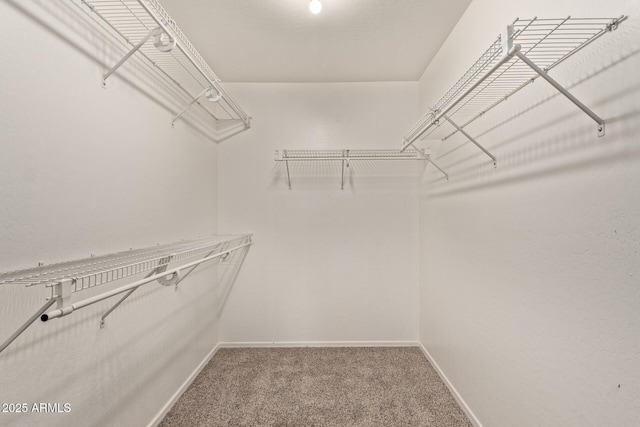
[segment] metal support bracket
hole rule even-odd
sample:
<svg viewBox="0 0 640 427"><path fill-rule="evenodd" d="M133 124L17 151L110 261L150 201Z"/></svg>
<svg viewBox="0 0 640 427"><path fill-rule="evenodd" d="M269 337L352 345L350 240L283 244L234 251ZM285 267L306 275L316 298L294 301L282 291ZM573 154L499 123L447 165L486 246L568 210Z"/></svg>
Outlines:
<svg viewBox="0 0 640 427"><path fill-rule="evenodd" d="M480 144L470 135L461 127L448 116L444 115L443 117L453 126L468 139L479 148L488 156L492 159L495 168L497 166L496 161L496 157L492 154Z"/></svg>
<svg viewBox="0 0 640 427"><path fill-rule="evenodd" d="M345 174L345 166L349 168L349 158L348 160L349 152L351 150L343 150L343 154L344 158L342 160L342 169L341 186L341 190L344 190Z"/></svg>
<svg viewBox="0 0 640 427"><path fill-rule="evenodd" d="M54 298L57 303L57 309L61 309L66 315L66 311L70 312L74 309L68 309L72 291L72 287L75 282L75 279L68 278L70 279L65 279L59 282L53 286L54 290Z"/></svg>
<svg viewBox="0 0 640 427"><path fill-rule="evenodd" d="M173 118L172 123L172 128L175 122L194 104L204 95L211 102L218 102L222 97L222 93L218 89L213 86L210 86L205 88L190 102Z"/></svg>
<svg viewBox="0 0 640 427"><path fill-rule="evenodd" d="M111 75L152 37L154 37L154 44L161 52L170 52L177 44L176 38L165 32L161 27L157 27L149 32L139 43L135 46L103 76L103 80L102 82L103 88L106 88L106 80ZM164 35L168 36L168 41L163 40Z"/></svg>
<svg viewBox="0 0 640 427"><path fill-rule="evenodd" d="M290 177L289 162L287 161L285 161L286 169L287 173L288 185L290 191L291 189L291 181Z"/></svg>
<svg viewBox="0 0 640 427"><path fill-rule="evenodd" d="M111 313L132 294L139 288L139 286L131 289L100 317L100 329L104 328L106 317ZM163 272L166 271L168 263L174 258L175 254L159 259L159 265L145 276L145 279ZM157 279L158 283L164 286L177 285L179 281L179 269L178 271Z"/></svg>
<svg viewBox="0 0 640 427"><path fill-rule="evenodd" d="M414 147L414 149L429 163L430 163L444 175L447 180L449 179L449 178L448 174L435 163L431 160L430 155L426 154L423 150Z"/></svg>
<svg viewBox="0 0 640 427"><path fill-rule="evenodd" d="M21 326L3 343L0 346L0 353L5 349L16 339L34 322L54 304L57 300L53 298L49 300Z"/></svg>
<svg viewBox="0 0 640 427"><path fill-rule="evenodd" d="M557 90L573 103L590 117L597 123L597 134L599 138L605 135L605 121L602 119L574 96L555 80L549 76L547 72L541 69L520 51L516 51L518 58L531 68L554 87Z"/></svg>
<svg viewBox="0 0 640 427"><path fill-rule="evenodd" d="M286 158L287 154L287 150L276 150L275 153L275 160L278 161L284 161L285 163L287 173L287 177L288 187L290 191L292 189L291 182L289 164L288 160Z"/></svg>

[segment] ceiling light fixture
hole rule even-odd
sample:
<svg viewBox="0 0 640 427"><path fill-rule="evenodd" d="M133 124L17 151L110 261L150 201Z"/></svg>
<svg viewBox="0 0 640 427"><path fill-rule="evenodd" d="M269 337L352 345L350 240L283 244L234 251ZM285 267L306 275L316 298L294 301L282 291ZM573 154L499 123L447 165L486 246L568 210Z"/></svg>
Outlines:
<svg viewBox="0 0 640 427"><path fill-rule="evenodd" d="M319 1L321 0L310 0L309 8L312 14L318 14L322 9L322 3Z"/></svg>

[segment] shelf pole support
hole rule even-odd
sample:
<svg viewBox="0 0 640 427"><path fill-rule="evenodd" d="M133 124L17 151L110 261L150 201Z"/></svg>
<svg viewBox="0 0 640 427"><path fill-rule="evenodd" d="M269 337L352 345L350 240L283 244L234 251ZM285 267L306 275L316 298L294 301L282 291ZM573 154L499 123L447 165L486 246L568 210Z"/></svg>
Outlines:
<svg viewBox="0 0 640 427"><path fill-rule="evenodd" d="M291 190L291 184L290 173L288 160L285 160L285 163L287 172L288 184L289 190Z"/></svg>
<svg viewBox="0 0 640 427"><path fill-rule="evenodd" d="M100 325L100 329L104 328L105 320L108 315L112 312L134 292L139 288L139 286L131 289L119 300L109 309L101 316ZM155 268L145 276L145 279L163 272L166 271L167 265L171 260L174 256L173 254L169 256L159 260L160 265ZM179 281L179 277L176 273L172 273L173 277L167 281L166 277L161 277L157 279L160 284L165 286L176 283L175 284Z"/></svg>
<svg viewBox="0 0 640 427"><path fill-rule="evenodd" d="M430 155L424 155L425 159L426 160L430 163L444 175L447 180L449 179L449 178L448 174L435 163L431 160Z"/></svg>
<svg viewBox="0 0 640 427"><path fill-rule="evenodd" d="M123 297L119 300L109 309L101 316L100 325L100 329L104 328L105 320L108 315L112 312L134 292L140 287L135 287L127 292ZM146 278L150 277L152 275L157 274L157 267L144 277Z"/></svg>
<svg viewBox="0 0 640 427"><path fill-rule="evenodd" d="M209 99L213 102L216 102L222 98L220 91L216 96L208 96L214 88L213 85L205 88L190 102L173 118L172 123L172 128L176 120L177 120L194 104L204 95L206 94Z"/></svg>
<svg viewBox="0 0 640 427"><path fill-rule="evenodd" d="M56 303L56 299L52 299L49 300L33 315L19 328L3 343L0 346L0 353L5 349L17 338L36 320L44 313L55 303Z"/></svg>
<svg viewBox="0 0 640 427"><path fill-rule="evenodd" d="M425 160L429 163L430 163L443 174L446 178L448 181L449 177L448 174L435 163L431 160L430 155L425 154L423 150L421 149L415 148L415 146L414 145L414 150Z"/></svg>
<svg viewBox="0 0 640 427"><path fill-rule="evenodd" d="M343 152L342 167L341 188L341 190L344 190L345 170L345 163L347 168L348 166L349 168L349 158L348 158L350 150L344 150Z"/></svg>
<svg viewBox="0 0 640 427"><path fill-rule="evenodd" d="M488 156L493 160L494 167L496 167L496 157L493 155L480 144L470 135L461 127L448 116L444 115L443 117L460 132L468 139L484 152Z"/></svg>
<svg viewBox="0 0 640 427"><path fill-rule="evenodd" d="M163 31L159 26L149 32L138 44L134 47L115 65L103 76L103 81L102 83L103 87L106 87L106 82L107 78L111 75L138 50L152 37L162 33Z"/></svg>
<svg viewBox="0 0 640 427"><path fill-rule="evenodd" d="M516 51L518 58L531 68L554 87L557 90L567 98L590 117L598 124L597 131L598 138L605 135L605 121L602 119L574 96L555 80L548 75L548 73L541 69L520 51Z"/></svg>

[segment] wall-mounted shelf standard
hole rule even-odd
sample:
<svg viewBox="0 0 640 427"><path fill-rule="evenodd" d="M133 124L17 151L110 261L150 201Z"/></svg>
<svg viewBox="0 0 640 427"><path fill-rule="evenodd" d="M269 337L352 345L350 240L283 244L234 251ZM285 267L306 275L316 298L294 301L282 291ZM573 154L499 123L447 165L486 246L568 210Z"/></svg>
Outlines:
<svg viewBox="0 0 640 427"><path fill-rule="evenodd" d="M438 102L420 119L403 139L402 151L420 139L424 139L445 123L449 123L448 133L438 137L445 140L457 132L461 133L492 159L495 166L496 158L464 130L466 126L495 106L541 76L597 123L597 136L604 136L605 124L601 118L548 75L548 71L604 34L616 29L626 16L618 18L598 18L516 19L512 25L507 26L506 30Z"/></svg>
<svg viewBox="0 0 640 427"><path fill-rule="evenodd" d="M176 89L182 95L177 102L182 104L183 108L175 113L172 124L190 110L199 110L192 112L209 120L213 128L224 122L241 122L244 131L250 127L251 119L230 95L226 92L219 79L157 0L81 0L90 10L119 35L130 50L103 75L103 85L106 86L107 79L124 63L137 52L149 62L153 69L159 71Z"/></svg>
<svg viewBox="0 0 640 427"><path fill-rule="evenodd" d="M0 353L10 344L38 318L45 321L70 314L74 311L116 295L124 294L101 318L100 327L104 326L104 319L139 287L157 280L163 286L176 286L203 262L219 259L225 260L236 251L247 248L241 252L242 260L252 242L250 234L245 235L223 235L156 246L151 248L132 250L101 256L92 257L74 261L54 264L0 274L0 284L21 284L28 287L41 286L49 289L49 296L45 304L6 340L0 347ZM142 273L147 273L145 277L128 284L75 302L71 302L73 294L118 280ZM56 308L50 309L56 303Z"/></svg>
<svg viewBox="0 0 640 427"><path fill-rule="evenodd" d="M275 161L280 162L285 162L289 189L291 189L291 180L289 166L289 162L302 161L337 161L342 162L341 189L344 189L345 175L345 168L349 167L351 161L361 161L365 160L372 161L426 161L432 164L448 179L448 175L439 166L435 164L423 150L417 149L403 151L396 149L343 149L295 150L276 150L275 155Z"/></svg>

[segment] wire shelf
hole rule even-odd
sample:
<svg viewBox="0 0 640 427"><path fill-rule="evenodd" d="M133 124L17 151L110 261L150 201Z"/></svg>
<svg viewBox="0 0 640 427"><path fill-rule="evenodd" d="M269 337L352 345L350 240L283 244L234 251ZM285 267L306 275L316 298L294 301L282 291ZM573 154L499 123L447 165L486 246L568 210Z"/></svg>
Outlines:
<svg viewBox="0 0 640 427"><path fill-rule="evenodd" d="M423 160L429 162L443 174L448 179L448 174L431 160L429 155L425 154L423 150L415 148L411 150L387 149L309 149L275 150L275 160L278 162L285 162L286 167L288 187L292 190L289 162L304 161L339 161L342 163L341 178L341 189L344 189L345 179L345 167L349 167L351 161L419 161Z"/></svg>
<svg viewBox="0 0 640 427"><path fill-rule="evenodd" d="M627 16L617 18L595 18L517 19L513 22L511 33L503 33L464 74L431 108L414 126L403 139L403 150L417 140L426 138L437 130L443 124L448 122L453 125L453 131L449 126L445 133L433 137L446 139L466 126L540 76L533 68L522 60L509 60L515 53L505 51L505 46L519 45L518 57L522 59L521 53L545 73L553 68L604 34L615 29ZM446 117L458 122L458 127L447 120L441 120L446 112ZM507 37L511 43L505 43Z"/></svg>
<svg viewBox="0 0 640 427"><path fill-rule="evenodd" d="M28 286L41 285L50 289L50 295L44 305L19 327L13 334L0 344L0 353L4 350L38 319L44 321L68 315L76 310L118 295L125 294L116 303L103 314L100 320L100 328L104 327L106 317L134 292L140 287L157 280L163 286L177 285L201 264L215 259L233 263L242 262L252 242L250 233L243 235L221 235L157 246L152 248L134 250L50 265L0 274L0 284L22 284ZM71 294L134 275L147 272L145 277L128 284L73 302ZM50 308L57 303L57 309Z"/></svg>
<svg viewBox="0 0 640 427"><path fill-rule="evenodd" d="M250 235L223 235L193 240L161 245L151 248L132 250L67 262L59 263L0 274L0 284L20 284L28 286L42 285L50 288L66 279L73 279L72 292L77 292L137 274L151 271L161 266L206 256L225 251L232 247L247 243L250 239Z"/></svg>
<svg viewBox="0 0 640 427"><path fill-rule="evenodd" d="M246 130L250 125L250 118L224 88L220 80L173 20L157 0L80 0L86 6L108 26L117 33L132 51L141 43L137 53L146 59L153 69L158 71L184 95L178 102L184 105L184 98L190 100L189 107L193 106L188 113L200 121L207 120L213 123L214 132L218 132L217 126L218 122L240 122ZM176 40L176 47L167 51L159 49L152 41L148 41L151 33L158 28ZM209 88L217 96L209 98L215 102L198 101ZM185 111L178 113L178 118Z"/></svg>
<svg viewBox="0 0 640 427"><path fill-rule="evenodd" d="M290 150L280 150L276 151L276 161L333 160L423 160L425 156L416 150L408 151L401 151L398 149L315 149L305 150L294 149Z"/></svg>

